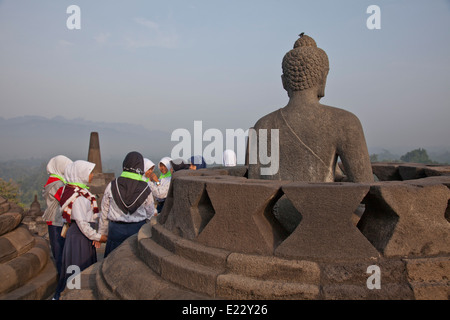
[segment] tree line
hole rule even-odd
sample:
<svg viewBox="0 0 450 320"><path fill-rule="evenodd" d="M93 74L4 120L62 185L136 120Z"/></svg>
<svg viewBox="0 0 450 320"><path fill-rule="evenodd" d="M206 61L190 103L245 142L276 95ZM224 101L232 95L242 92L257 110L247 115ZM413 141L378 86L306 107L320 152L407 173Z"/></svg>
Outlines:
<svg viewBox="0 0 450 320"><path fill-rule="evenodd" d="M399 158L389 152L389 151L385 150L380 154L371 154L370 157L371 162L404 162L411 163L432 164L449 164L450 157L446 158L449 154L448 152L444 154L441 161L435 161L431 159L427 152L425 148L419 148L408 152Z"/></svg>

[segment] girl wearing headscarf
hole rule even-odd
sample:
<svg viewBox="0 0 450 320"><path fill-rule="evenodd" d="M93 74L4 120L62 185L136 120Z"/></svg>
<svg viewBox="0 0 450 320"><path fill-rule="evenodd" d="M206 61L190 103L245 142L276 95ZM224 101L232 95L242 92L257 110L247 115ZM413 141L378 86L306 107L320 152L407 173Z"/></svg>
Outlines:
<svg viewBox="0 0 450 320"><path fill-rule="evenodd" d="M144 174L146 182L149 182L150 180L151 175L153 172L155 165L152 161L147 158L144 158Z"/></svg>
<svg viewBox="0 0 450 320"><path fill-rule="evenodd" d="M71 274L67 268L70 266L77 266L81 271L98 261L97 258L95 245L100 242L106 242L107 237L101 234L94 229L95 223L98 218L98 208L96 198L93 194L89 192L86 184L92 181L93 174L92 172L96 164L87 161L79 160L68 165L65 171L65 175L67 182L62 191L60 202L63 217L70 225L65 236L66 238L63 253L61 274L54 299L59 299L60 293L64 290L67 280Z"/></svg>
<svg viewBox="0 0 450 320"><path fill-rule="evenodd" d="M162 210L167 197L172 175L172 168L171 163L172 159L168 157L163 157L160 161L158 165L161 173L160 177L158 179L154 173L150 176L153 183L148 183L156 200L157 204L157 211L158 215Z"/></svg>
<svg viewBox="0 0 450 320"><path fill-rule="evenodd" d="M232 150L228 149L223 152L223 165L227 167L233 167L237 165L236 153Z"/></svg>
<svg viewBox="0 0 450 320"><path fill-rule="evenodd" d="M67 165L71 164L72 160L62 155L58 155L58 156L51 158L47 165L47 173L49 174L49 178L43 188L42 193L43 198L46 202L47 207L42 217L48 226L48 230L49 240L53 256L55 260L58 275L61 275L61 267L62 255L65 239L61 235L62 228L64 223L61 212L60 204L59 202L62 189L66 182L64 176Z"/></svg>
<svg viewBox="0 0 450 320"><path fill-rule="evenodd" d="M144 160L142 155L138 152L133 151L127 154L123 162L123 171L120 177L109 183L105 190L101 206L102 212L100 222L100 231L108 234L108 239L106 245L104 258L130 236L136 234L146 221L152 217L155 210L153 198L150 187L143 176L144 172Z"/></svg>

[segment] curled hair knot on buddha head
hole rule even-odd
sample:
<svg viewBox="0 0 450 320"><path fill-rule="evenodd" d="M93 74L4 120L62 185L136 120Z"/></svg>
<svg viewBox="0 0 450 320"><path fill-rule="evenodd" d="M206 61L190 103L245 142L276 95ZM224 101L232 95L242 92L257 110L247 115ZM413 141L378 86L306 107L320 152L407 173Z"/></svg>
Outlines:
<svg viewBox="0 0 450 320"><path fill-rule="evenodd" d="M323 81L327 74L329 67L328 57L324 50L318 48L314 39L302 33L299 38L295 43L293 49L286 53L282 61L283 83L286 90L298 91L308 89L320 84Z"/></svg>

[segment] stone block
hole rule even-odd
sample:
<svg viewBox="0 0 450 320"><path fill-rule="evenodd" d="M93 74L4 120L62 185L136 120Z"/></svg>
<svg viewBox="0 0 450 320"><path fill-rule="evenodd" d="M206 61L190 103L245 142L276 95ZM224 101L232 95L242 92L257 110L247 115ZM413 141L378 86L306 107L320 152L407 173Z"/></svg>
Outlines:
<svg viewBox="0 0 450 320"><path fill-rule="evenodd" d="M219 166L221 167L211 168L213 170L227 171L227 175L238 177L247 177L248 166L239 165L237 166L231 167Z"/></svg>
<svg viewBox="0 0 450 320"><path fill-rule="evenodd" d="M28 251L5 263L0 265L0 294L5 294L22 286L35 276L38 275L48 262L49 254L48 246L45 240L41 238L36 238L35 246Z"/></svg>
<svg viewBox="0 0 450 320"><path fill-rule="evenodd" d="M10 212L0 215L0 236L9 232L15 229L21 222L23 218L22 214L18 213L13 213Z"/></svg>
<svg viewBox="0 0 450 320"><path fill-rule="evenodd" d="M57 284L58 280L56 268L50 257L48 257L48 260L44 268L37 276L33 278L22 286L2 296L0 296L0 300L43 300L48 299L54 294Z"/></svg>
<svg viewBox="0 0 450 320"><path fill-rule="evenodd" d="M21 226L10 232L0 237L0 262L4 262L12 259L26 252L32 248L35 244L35 239L28 230L26 226L22 225Z"/></svg>
<svg viewBox="0 0 450 320"><path fill-rule="evenodd" d="M171 255L162 258L161 265L161 277L166 280L179 285L185 288L214 297L215 293L216 279L220 272L175 255Z"/></svg>
<svg viewBox="0 0 450 320"><path fill-rule="evenodd" d="M0 215L5 213L9 211L10 209L10 204L7 202L3 203L1 203L0 206Z"/></svg>
<svg viewBox="0 0 450 320"><path fill-rule="evenodd" d="M378 265L378 260L373 260L373 261L349 263L343 263L339 264L335 263L328 263L322 265L322 275L321 284L325 286L342 285L351 285L359 287L366 287L367 280L370 274L366 273L367 269L370 265ZM382 270L383 279L384 281L384 270Z"/></svg>
<svg viewBox="0 0 450 320"><path fill-rule="evenodd" d="M0 287L0 296L3 294L7 293L10 291L20 286L16 285L19 283L19 276L13 266L12 266L8 264L0 264L0 272L1 276Z"/></svg>
<svg viewBox="0 0 450 320"><path fill-rule="evenodd" d="M199 235L196 240L205 245L237 252L248 253L256 253L266 255L272 255L278 244L285 239L287 233L273 215L272 210L274 205L281 195L280 188L282 182L277 181L251 180L235 178L236 179L212 179L206 182L206 191L214 209L215 214Z"/></svg>
<svg viewBox="0 0 450 320"><path fill-rule="evenodd" d="M321 265L322 274L321 281L323 292L323 298L326 299L390 299L414 299L414 294L409 284L406 273L405 264L401 259L378 259L372 261L336 264L332 263ZM368 282L372 283L373 270L368 268L373 266L379 267L379 288L369 288Z"/></svg>
<svg viewBox="0 0 450 320"><path fill-rule="evenodd" d="M3 263L10 260L14 258L18 255L16 249L7 238L0 238L0 263Z"/></svg>
<svg viewBox="0 0 450 320"><path fill-rule="evenodd" d="M172 181L172 190L177 195L173 199L170 215L168 216L164 226L176 234L188 239L195 239L207 224L214 214L214 210L206 191L206 179L194 179L191 177L180 177Z"/></svg>
<svg viewBox="0 0 450 320"><path fill-rule="evenodd" d="M427 177L438 176L450 176L450 166L434 165L428 165L424 168L424 172Z"/></svg>
<svg viewBox="0 0 450 320"><path fill-rule="evenodd" d="M441 184L447 186L450 190L450 176L444 175L442 176L432 176L420 179L415 179L406 181L405 183L419 186L428 185L432 185Z"/></svg>
<svg viewBox="0 0 450 320"><path fill-rule="evenodd" d="M358 228L380 252L387 257L400 256L427 256L450 252L450 226L445 216L450 194L448 188L441 184L429 184L419 185L407 183L383 183L372 185L368 196L365 200L366 209L358 224Z"/></svg>
<svg viewBox="0 0 450 320"><path fill-rule="evenodd" d="M398 168L401 179L404 180L420 179L426 177L425 170L426 166L422 164L417 164L409 163L407 164L400 164Z"/></svg>
<svg viewBox="0 0 450 320"><path fill-rule="evenodd" d="M223 272L225 271L227 263L227 257L229 256L230 252L226 250L209 247L200 244L196 242L184 239L177 241L176 244L175 253L182 257L195 262L202 265L213 268L218 271Z"/></svg>
<svg viewBox="0 0 450 320"><path fill-rule="evenodd" d="M436 257L412 259L405 259L408 279L411 287L414 293L415 299L422 300L450 300L450 257L446 256L444 257Z"/></svg>
<svg viewBox="0 0 450 320"><path fill-rule="evenodd" d="M372 170L379 180L382 181L402 180L402 179L399 172L399 163L386 163L380 162L382 163L372 163Z"/></svg>
<svg viewBox="0 0 450 320"><path fill-rule="evenodd" d="M405 259L408 278L409 282L420 283L444 283L450 285L450 257L431 257L429 258Z"/></svg>
<svg viewBox="0 0 450 320"><path fill-rule="evenodd" d="M232 273L263 280L272 280L293 281L302 283L320 285L320 268L318 264L312 261L290 260L281 259L276 257L270 256L248 255L249 254L231 253L227 260L227 268L230 273Z"/></svg>
<svg viewBox="0 0 450 320"><path fill-rule="evenodd" d="M161 274L161 262L163 258L174 254L160 246L151 239L143 239L138 242L139 256L146 264L149 267L157 274Z"/></svg>
<svg viewBox="0 0 450 320"><path fill-rule="evenodd" d="M394 284L388 283L390 284L382 284L380 289L368 289L366 285L341 284L337 285L327 285L322 287L322 299L327 300L406 300L415 299L411 289L408 285L394 283Z"/></svg>
<svg viewBox="0 0 450 320"><path fill-rule="evenodd" d="M174 185L183 185L183 182L177 182L178 179L182 179L186 181L195 180L196 178L200 181L204 178L212 178L214 179L227 178L229 172L225 170L217 170L201 169L199 170L182 170L175 172L172 176L171 182L166 200L162 211L158 217L158 222L163 225L167 224L166 228L173 230L175 227L174 221L176 221L176 216L180 214L186 214L182 212L180 213L177 209L186 205L186 203L183 203L186 199L176 193L177 197L174 197ZM174 213L173 206L177 203L176 209ZM182 190L182 195L186 195L186 192ZM188 222L191 218L185 218ZM197 190L193 190L194 193ZM182 203L178 203L179 200ZM186 213L190 215L190 212ZM195 233L195 231L190 231ZM190 233L189 231L187 235Z"/></svg>
<svg viewBox="0 0 450 320"><path fill-rule="evenodd" d="M322 287L322 298L326 300L345 300L349 299L354 300L363 300L367 299L368 291L367 287L363 285L345 284L341 284L337 285L326 285Z"/></svg>
<svg viewBox="0 0 450 320"><path fill-rule="evenodd" d="M158 292L169 285L163 281L142 261L137 256L137 236L135 235L128 238L122 245L117 248L103 261L99 271L103 277L105 282L99 295L114 299L115 296L120 299L131 300L139 300L154 299L158 294ZM98 284L100 279L96 279Z"/></svg>
<svg viewBox="0 0 450 320"><path fill-rule="evenodd" d="M290 282L266 280L262 280L233 274L223 274L218 277L217 282L217 297L228 299L246 299L257 300L266 299L277 300L281 299L285 300L289 299L302 300L311 300L318 299L320 294L320 287L317 285L300 283L298 282Z"/></svg>
<svg viewBox="0 0 450 320"><path fill-rule="evenodd" d="M275 252L276 256L305 260L320 261L344 261L376 258L380 255L352 223L352 216L355 211L369 190L369 185L349 183L299 183L284 184L282 190L302 216L301 222L290 236L282 243L278 247Z"/></svg>
<svg viewBox="0 0 450 320"><path fill-rule="evenodd" d="M446 301L450 300L450 292L449 285L447 284L422 285L419 284L411 284L412 289L413 287L414 295L416 300L446 300Z"/></svg>
<svg viewBox="0 0 450 320"><path fill-rule="evenodd" d="M102 299L115 300L119 299L132 300L147 300L202 299L208 298L207 296L184 289L170 282L166 281L145 264L139 257L137 235L130 237L120 246L111 253L101 264L95 275L94 287L93 291L96 297ZM142 240L152 240L147 238Z"/></svg>
<svg viewBox="0 0 450 320"><path fill-rule="evenodd" d="M159 224L156 224L152 226L152 240L156 242L159 245L169 251L173 253L175 252L176 244L176 242L180 240L180 237L176 235L168 230L163 226Z"/></svg>

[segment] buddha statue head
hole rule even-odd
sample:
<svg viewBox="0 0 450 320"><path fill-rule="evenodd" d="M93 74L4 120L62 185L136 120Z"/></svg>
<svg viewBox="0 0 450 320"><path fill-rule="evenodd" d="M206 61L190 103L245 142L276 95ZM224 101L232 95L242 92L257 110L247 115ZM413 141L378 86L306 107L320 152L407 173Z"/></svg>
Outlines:
<svg viewBox="0 0 450 320"><path fill-rule="evenodd" d="M293 92L311 89L312 90L317 90L317 95L319 99L323 97L325 93L326 78L329 70L329 66L328 57L324 50L318 48L314 39L302 33L299 38L295 43L293 49L286 53L282 62L282 81L284 89L287 91L289 97L292 97Z"/></svg>

